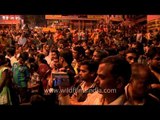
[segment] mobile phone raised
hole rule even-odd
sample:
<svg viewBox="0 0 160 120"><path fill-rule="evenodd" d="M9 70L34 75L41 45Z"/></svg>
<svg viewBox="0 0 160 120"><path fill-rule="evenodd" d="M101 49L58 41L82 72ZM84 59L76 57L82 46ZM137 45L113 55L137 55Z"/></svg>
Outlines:
<svg viewBox="0 0 160 120"><path fill-rule="evenodd" d="M57 86L69 86L70 85L69 78L69 74L68 76L67 72L52 72L53 85L56 87Z"/></svg>

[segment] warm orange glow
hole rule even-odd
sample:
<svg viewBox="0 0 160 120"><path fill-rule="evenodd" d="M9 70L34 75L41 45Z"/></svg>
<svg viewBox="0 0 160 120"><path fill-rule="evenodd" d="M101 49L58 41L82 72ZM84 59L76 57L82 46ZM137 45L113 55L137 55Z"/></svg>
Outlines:
<svg viewBox="0 0 160 120"><path fill-rule="evenodd" d="M147 21L155 20L156 19L160 19L160 15L147 15Z"/></svg>

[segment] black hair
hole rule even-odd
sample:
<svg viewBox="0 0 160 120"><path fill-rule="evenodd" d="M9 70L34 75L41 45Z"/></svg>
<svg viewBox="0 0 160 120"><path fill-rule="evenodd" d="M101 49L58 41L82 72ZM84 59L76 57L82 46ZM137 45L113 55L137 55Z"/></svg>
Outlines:
<svg viewBox="0 0 160 120"><path fill-rule="evenodd" d="M31 63L35 62L35 58L33 57L29 57L28 60L29 63Z"/></svg>
<svg viewBox="0 0 160 120"><path fill-rule="evenodd" d="M78 56L83 55L81 56L85 56L85 51L83 47L81 46L77 46L73 48L73 50L78 52Z"/></svg>
<svg viewBox="0 0 160 120"><path fill-rule="evenodd" d="M153 74L149 68L149 67L143 64L137 63L133 63L131 66L132 73L131 76L131 81L134 80L139 80L140 76L141 76L140 72L142 69L146 71L146 75L147 75L146 79L146 83L149 84L151 84L153 80L154 77Z"/></svg>
<svg viewBox="0 0 160 120"><path fill-rule="evenodd" d="M85 60L81 62L80 65L87 65L89 71L92 72L97 72L98 68L98 64L99 66L98 62L96 62L92 60Z"/></svg>
<svg viewBox="0 0 160 120"><path fill-rule="evenodd" d="M40 53L40 55L39 53L37 57L39 58L39 61L45 64L47 64L47 61L45 59L45 55Z"/></svg>
<svg viewBox="0 0 160 120"><path fill-rule="evenodd" d="M101 64L111 64L112 66L111 74L115 77L113 78L123 77L124 79L125 84L127 84L129 82L131 74L131 67L129 63L122 57L117 55L113 55L115 56L110 56L103 59L100 63Z"/></svg>
<svg viewBox="0 0 160 120"><path fill-rule="evenodd" d="M55 52L58 57L59 57L59 51L56 49L52 49L51 52Z"/></svg>
<svg viewBox="0 0 160 120"><path fill-rule="evenodd" d="M160 47L151 47L148 52L147 55L148 58L153 59L157 54L160 55Z"/></svg>
<svg viewBox="0 0 160 120"><path fill-rule="evenodd" d="M106 50L97 49L94 51L98 53L100 57L100 61L104 58L108 56L108 54Z"/></svg>
<svg viewBox="0 0 160 120"><path fill-rule="evenodd" d="M11 56L14 56L15 52L15 48L11 47L12 48L8 48L7 51Z"/></svg>
<svg viewBox="0 0 160 120"><path fill-rule="evenodd" d="M8 66L9 67L11 68L12 66L11 67L11 62L9 58L5 58L5 62Z"/></svg>
<svg viewBox="0 0 160 120"><path fill-rule="evenodd" d="M36 71L37 71L39 66L38 65L37 63L31 63L30 65L30 69Z"/></svg>
<svg viewBox="0 0 160 120"><path fill-rule="evenodd" d="M139 42L136 42L136 48L135 48L137 51L139 55L145 54L144 53L143 44Z"/></svg>
<svg viewBox="0 0 160 120"><path fill-rule="evenodd" d="M129 47L127 46L123 45L118 47L118 51L122 51L127 49Z"/></svg>
<svg viewBox="0 0 160 120"><path fill-rule="evenodd" d="M35 106L39 106L42 105L40 106L45 105L45 100L46 102L45 98L40 95L36 94L34 95L32 95L30 99L30 101L31 105Z"/></svg>
<svg viewBox="0 0 160 120"><path fill-rule="evenodd" d="M135 53L138 57L138 53L137 50L133 48L130 48L125 51L125 56L129 53Z"/></svg>
<svg viewBox="0 0 160 120"><path fill-rule="evenodd" d="M116 55L118 54L117 50L113 48L107 48L106 51L108 51L109 55L109 56Z"/></svg>
<svg viewBox="0 0 160 120"><path fill-rule="evenodd" d="M73 56L71 50L67 49L65 49L61 52L60 53L60 57L63 57L65 61L66 61L68 65L72 65L71 64L73 60Z"/></svg>
<svg viewBox="0 0 160 120"><path fill-rule="evenodd" d="M5 63L5 55L1 53L0 54L0 65L4 65Z"/></svg>
<svg viewBox="0 0 160 120"><path fill-rule="evenodd" d="M23 61L29 60L28 59L29 56L27 52L23 52L19 54L21 55L18 57L23 59Z"/></svg>

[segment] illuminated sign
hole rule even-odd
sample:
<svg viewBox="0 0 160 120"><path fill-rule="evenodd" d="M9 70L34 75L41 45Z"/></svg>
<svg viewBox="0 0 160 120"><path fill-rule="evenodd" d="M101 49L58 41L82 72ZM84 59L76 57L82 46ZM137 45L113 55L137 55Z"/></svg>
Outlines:
<svg viewBox="0 0 160 120"><path fill-rule="evenodd" d="M50 19L61 18L63 16L61 15L45 15L45 19Z"/></svg>
<svg viewBox="0 0 160 120"><path fill-rule="evenodd" d="M20 20L0 20L0 24L19 24L20 22Z"/></svg>
<svg viewBox="0 0 160 120"><path fill-rule="evenodd" d="M147 21L156 20L156 19L160 19L160 15L147 15Z"/></svg>
<svg viewBox="0 0 160 120"><path fill-rule="evenodd" d="M105 17L102 15L87 15L87 18L92 19L101 19Z"/></svg>

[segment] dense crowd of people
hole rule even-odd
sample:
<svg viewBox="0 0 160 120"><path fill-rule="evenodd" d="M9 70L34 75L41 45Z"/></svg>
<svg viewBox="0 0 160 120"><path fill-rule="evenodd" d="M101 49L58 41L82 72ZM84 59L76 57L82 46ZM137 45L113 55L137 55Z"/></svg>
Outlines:
<svg viewBox="0 0 160 120"><path fill-rule="evenodd" d="M147 31L145 25L125 26L120 23L114 24L111 23L107 24L104 22L99 22L95 28L96 29L72 30L67 28L57 29L56 33L48 32L44 32L40 30L28 29L19 30L7 29L0 30L0 105L40 105L44 104L53 105L121 105L160 105L160 30ZM54 75L58 74L61 75L62 79L56 80ZM63 73L67 73L68 77L63 81Z"/></svg>

